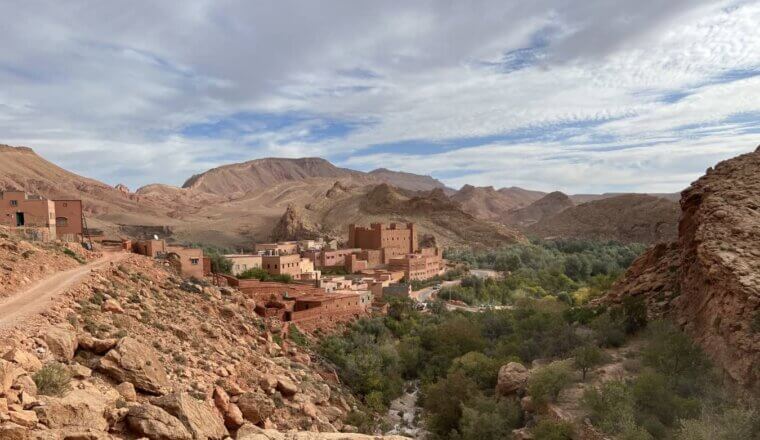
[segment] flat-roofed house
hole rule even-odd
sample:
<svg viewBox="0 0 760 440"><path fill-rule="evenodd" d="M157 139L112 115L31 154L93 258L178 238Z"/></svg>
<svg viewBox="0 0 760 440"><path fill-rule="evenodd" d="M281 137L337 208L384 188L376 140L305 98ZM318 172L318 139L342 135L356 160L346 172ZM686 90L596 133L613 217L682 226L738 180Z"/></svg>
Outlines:
<svg viewBox="0 0 760 440"><path fill-rule="evenodd" d="M17 191L7 191L0 194L0 224L12 227L21 227L36 228L46 235L48 239L56 238L55 207L55 202L37 196L29 195L23 192Z"/></svg>
<svg viewBox="0 0 760 440"><path fill-rule="evenodd" d="M262 268L262 255L244 254L229 254L224 256L233 263L232 270L232 274L236 276L250 269L258 268Z"/></svg>

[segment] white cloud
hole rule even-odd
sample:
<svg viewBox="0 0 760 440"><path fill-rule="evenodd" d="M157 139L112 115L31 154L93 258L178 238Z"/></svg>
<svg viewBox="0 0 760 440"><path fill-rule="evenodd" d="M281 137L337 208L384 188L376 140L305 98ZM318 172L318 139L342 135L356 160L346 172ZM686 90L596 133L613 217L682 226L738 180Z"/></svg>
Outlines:
<svg viewBox="0 0 760 440"><path fill-rule="evenodd" d="M123 180L132 186L156 181L178 184L190 175L229 160L267 156L320 155L365 168L382 166L447 176L469 175L446 179L452 186L464 183L512 185L580 191L678 189L714 161L751 148L759 142L741 126L725 120L739 113L760 112L760 75L727 83L726 72L760 70L760 43L755 30L760 17L760 2L661 0L572 2L568 0L447 2L258 2L208 1L131 2L128 6L101 2L23 3L0 5L7 28L0 46L0 122L1 142L30 145L69 169L113 183ZM222 119L241 112L296 113L316 120L201 139L181 135L184 126ZM463 144L456 139L486 137L481 147L420 154L364 154L370 145L412 141ZM536 64L509 73L495 67L506 52L537 45ZM359 129L338 138L314 139L313 132L322 120L360 121ZM662 96L675 91L689 94L678 102L664 102ZM593 147L612 149L645 142L650 145L607 152Z"/></svg>

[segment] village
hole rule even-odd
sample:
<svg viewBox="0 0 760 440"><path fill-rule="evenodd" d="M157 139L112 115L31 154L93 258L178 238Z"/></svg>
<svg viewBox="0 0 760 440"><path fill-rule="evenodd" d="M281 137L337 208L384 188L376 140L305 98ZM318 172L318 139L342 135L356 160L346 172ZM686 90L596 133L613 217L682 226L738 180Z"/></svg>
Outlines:
<svg viewBox="0 0 760 440"><path fill-rule="evenodd" d="M204 280L218 286L235 288L255 301L257 315L280 322L285 326L295 322L301 330L312 331L328 328L370 313L384 313L387 309L387 297L406 298L412 297L412 281L425 281L443 274L446 266L440 247L419 247L417 227L412 223L374 223L368 226L349 225L347 243L341 247L336 240L306 240L265 243L251 243L251 252L222 255L230 267L227 273L214 270L210 256L200 248L177 245L157 236L147 239L134 240L122 237L109 237L88 228L81 200L51 200L21 192L0 192L0 224L16 229L32 240L44 241L81 242L85 248L114 252L131 252L164 262L186 278L198 282Z"/></svg>

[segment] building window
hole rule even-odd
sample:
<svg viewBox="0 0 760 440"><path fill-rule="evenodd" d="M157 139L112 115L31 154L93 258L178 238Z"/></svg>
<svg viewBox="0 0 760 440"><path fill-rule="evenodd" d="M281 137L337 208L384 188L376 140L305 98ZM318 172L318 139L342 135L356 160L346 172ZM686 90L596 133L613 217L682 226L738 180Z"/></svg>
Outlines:
<svg viewBox="0 0 760 440"><path fill-rule="evenodd" d="M65 217L57 217L56 220L56 226L59 227L64 227L68 226L68 219Z"/></svg>
<svg viewBox="0 0 760 440"><path fill-rule="evenodd" d="M11 200L10 202L10 206L15 207L19 206L18 205L18 201L16 200Z"/></svg>
<svg viewBox="0 0 760 440"><path fill-rule="evenodd" d="M191 258L190 261L192 265L198 265L199 263L199 259L197 258Z"/></svg>

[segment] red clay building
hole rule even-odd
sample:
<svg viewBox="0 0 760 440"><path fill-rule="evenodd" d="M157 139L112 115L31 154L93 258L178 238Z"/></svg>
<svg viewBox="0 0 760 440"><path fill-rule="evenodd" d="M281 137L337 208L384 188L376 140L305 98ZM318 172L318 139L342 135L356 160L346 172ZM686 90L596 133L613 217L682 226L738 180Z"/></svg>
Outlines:
<svg viewBox="0 0 760 440"><path fill-rule="evenodd" d="M0 224L12 227L25 227L38 229L44 234L46 239L56 238L55 207L54 202L40 197L29 195L23 192L13 191L0 193Z"/></svg>
<svg viewBox="0 0 760 440"><path fill-rule="evenodd" d="M348 247L365 249L382 250L382 264L388 264L391 258L407 254L416 252L418 248L417 232L416 227L413 223L408 223L404 225L393 223L387 226L381 223L372 223L369 228L359 227L353 224L349 225L349 236Z"/></svg>
<svg viewBox="0 0 760 440"><path fill-rule="evenodd" d="M83 225L83 208L81 200L54 200L56 229L58 238L69 241L76 241L80 239L84 232Z"/></svg>
<svg viewBox="0 0 760 440"><path fill-rule="evenodd" d="M444 263L441 252L439 248L424 248L418 253L408 254L404 256L391 259L389 265L389 270L403 271L405 275L406 280L424 280L442 274L444 270Z"/></svg>

